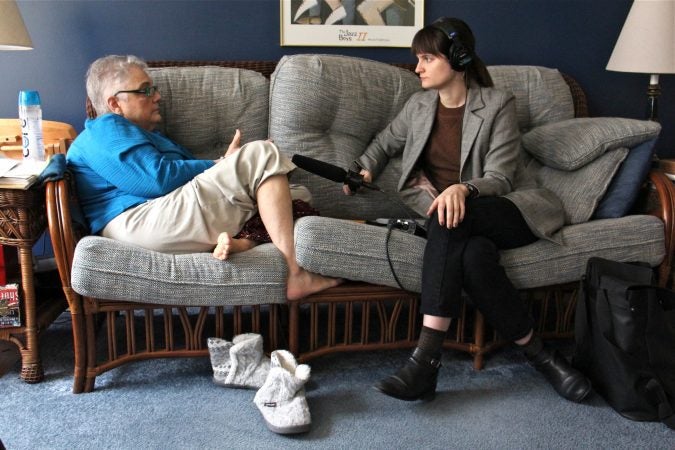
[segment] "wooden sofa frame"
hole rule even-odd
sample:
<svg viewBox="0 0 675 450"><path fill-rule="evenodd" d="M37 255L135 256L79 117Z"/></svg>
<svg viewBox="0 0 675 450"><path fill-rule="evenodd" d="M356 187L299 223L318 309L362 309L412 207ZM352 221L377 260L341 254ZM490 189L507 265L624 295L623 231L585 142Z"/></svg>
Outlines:
<svg viewBox="0 0 675 450"><path fill-rule="evenodd" d="M96 376L128 362L152 358L209 356L205 338L209 336L228 338L244 332L255 332L265 335L266 351L286 347L303 362L334 352L409 348L415 346L421 322L418 310L418 295L398 289L351 281L300 300L290 301L285 305L218 307L185 307L117 301L81 296L71 288L70 273L75 246L83 233L72 221L70 206L77 201L67 178L47 183L46 194L48 222L61 282L71 312L75 360L73 393L93 391ZM537 322L537 331L547 338L572 338L578 282L522 291ZM486 353L505 343L486 325L482 315L466 304L460 318L454 321L444 347L470 353L475 369L482 369ZM650 187L643 210L660 217L665 227L666 256L658 269L659 282L665 286L670 275L673 252L673 210L675 191L669 179L661 171L651 171ZM158 61L149 63L151 67L216 65L254 70L269 78L276 65L276 61ZM576 117L586 117L588 112L585 94L574 79L564 74L573 96ZM413 71L412 64L393 64ZM91 105L87 105L88 113L92 117ZM121 323L125 332L119 333Z"/></svg>

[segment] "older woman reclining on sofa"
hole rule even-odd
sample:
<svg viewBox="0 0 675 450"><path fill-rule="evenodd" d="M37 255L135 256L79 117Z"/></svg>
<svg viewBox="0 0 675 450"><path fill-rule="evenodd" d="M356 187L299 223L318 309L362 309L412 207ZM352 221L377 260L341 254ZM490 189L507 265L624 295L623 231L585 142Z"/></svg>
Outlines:
<svg viewBox="0 0 675 450"><path fill-rule="evenodd" d="M161 96L146 71L147 65L137 57L112 55L95 60L87 72L87 93L98 114L98 118L87 120L84 131L74 141L67 155L68 166L74 174L81 206L92 232L149 249L169 253L212 251L215 258L224 259L230 254L251 248L257 243L250 239L233 239L246 222L258 212L272 242L281 252L288 266L287 295L288 299L298 299L340 283L339 279L330 278L306 271L297 264L294 244L292 198L309 199L308 190L298 186L290 190L287 175L295 167L271 141L255 141L240 147L240 132L236 133L224 156L214 161L195 159L190 151L152 130L161 122L158 103Z"/></svg>

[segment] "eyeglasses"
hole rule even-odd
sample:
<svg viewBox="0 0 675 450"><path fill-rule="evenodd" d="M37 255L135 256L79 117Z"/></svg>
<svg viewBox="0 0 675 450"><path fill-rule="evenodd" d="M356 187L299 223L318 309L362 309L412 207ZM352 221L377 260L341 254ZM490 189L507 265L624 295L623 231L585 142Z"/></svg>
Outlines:
<svg viewBox="0 0 675 450"><path fill-rule="evenodd" d="M116 92L113 96L117 96L118 94L125 93L129 93L142 94L146 96L147 97L151 97L160 89L156 86L148 86L148 87L132 90L121 90Z"/></svg>

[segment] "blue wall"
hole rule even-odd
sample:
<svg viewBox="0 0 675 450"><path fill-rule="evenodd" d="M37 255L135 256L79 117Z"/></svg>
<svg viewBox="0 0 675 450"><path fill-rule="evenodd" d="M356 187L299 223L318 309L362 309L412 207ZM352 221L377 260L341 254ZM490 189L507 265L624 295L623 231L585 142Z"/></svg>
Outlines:
<svg viewBox="0 0 675 450"><path fill-rule="evenodd" d="M16 117L17 92L22 89L38 89L42 96L44 118L72 123L79 131L83 126L85 99L83 81L87 65L97 57L110 53L135 54L149 60L212 59L236 60L277 59L286 54L311 52L336 53L391 62L414 62L407 49L359 48L279 47L279 0L246 0L188 1L161 0L109 1L52 0L48 1L18 1L19 6L36 48L26 52L0 52L0 117ZM487 64L528 64L555 67L575 77L588 93L591 115L645 118L648 75L608 72L605 67L631 4L629 0L426 0L425 17L427 22L445 14L464 18L472 27L478 39L478 51ZM661 76L660 120L664 127L658 147L660 156L675 156L675 75Z"/></svg>

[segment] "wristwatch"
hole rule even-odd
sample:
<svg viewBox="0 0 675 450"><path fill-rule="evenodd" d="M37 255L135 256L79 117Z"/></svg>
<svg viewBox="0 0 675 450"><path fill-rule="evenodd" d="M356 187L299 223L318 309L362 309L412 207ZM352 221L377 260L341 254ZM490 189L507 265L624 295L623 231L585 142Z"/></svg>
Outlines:
<svg viewBox="0 0 675 450"><path fill-rule="evenodd" d="M470 183L464 182L465 183L461 183L466 186L470 194L466 197L471 199L479 196L479 192L478 188L474 185Z"/></svg>

